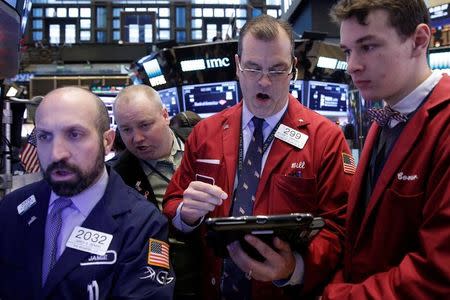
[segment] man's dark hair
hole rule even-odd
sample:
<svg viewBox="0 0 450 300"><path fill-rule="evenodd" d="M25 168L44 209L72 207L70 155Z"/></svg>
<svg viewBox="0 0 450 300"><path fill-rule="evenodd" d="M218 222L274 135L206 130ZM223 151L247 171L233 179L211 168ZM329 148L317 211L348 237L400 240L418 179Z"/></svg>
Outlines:
<svg viewBox="0 0 450 300"><path fill-rule="evenodd" d="M291 54L294 58L294 39L293 30L290 24L283 20L277 19L271 16L267 15L261 15L249 21L242 27L239 35L238 46L238 55L241 56L243 49L243 40L245 36L249 33L254 37L259 40L266 41L271 41L277 38L279 34L279 29L285 31L289 38L291 43Z"/></svg>
<svg viewBox="0 0 450 300"><path fill-rule="evenodd" d="M352 17L356 17L357 21L362 25L367 25L366 20L369 13L374 10L380 9L388 12L391 26L396 29L399 35L404 38L410 37L415 31L418 25L422 23L429 25L430 19L428 9L423 0L341 0L332 7L330 14L333 21L339 24L343 21Z"/></svg>

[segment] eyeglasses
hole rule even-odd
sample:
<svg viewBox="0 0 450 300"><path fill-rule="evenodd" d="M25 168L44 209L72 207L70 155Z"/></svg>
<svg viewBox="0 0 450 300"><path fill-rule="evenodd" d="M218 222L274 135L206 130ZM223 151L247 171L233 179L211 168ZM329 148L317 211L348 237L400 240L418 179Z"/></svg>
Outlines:
<svg viewBox="0 0 450 300"><path fill-rule="evenodd" d="M239 61L238 65L239 69L239 70L245 74L249 79L254 80L260 80L265 74L272 81L279 80L292 73L292 64L291 67L290 66L288 70L275 70L267 71L256 69L246 68L242 68Z"/></svg>

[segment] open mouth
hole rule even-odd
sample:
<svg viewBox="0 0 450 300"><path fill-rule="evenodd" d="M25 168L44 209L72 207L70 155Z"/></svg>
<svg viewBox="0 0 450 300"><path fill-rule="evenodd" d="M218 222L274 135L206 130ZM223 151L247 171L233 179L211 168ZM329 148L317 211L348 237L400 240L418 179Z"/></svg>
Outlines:
<svg viewBox="0 0 450 300"><path fill-rule="evenodd" d="M266 94L262 93L258 93L256 96L257 99L261 101L262 101L270 99L270 96Z"/></svg>

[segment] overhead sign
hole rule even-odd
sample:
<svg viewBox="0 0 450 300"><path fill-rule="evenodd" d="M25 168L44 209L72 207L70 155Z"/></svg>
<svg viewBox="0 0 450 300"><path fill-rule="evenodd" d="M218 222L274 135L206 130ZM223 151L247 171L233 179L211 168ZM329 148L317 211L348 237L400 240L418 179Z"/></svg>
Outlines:
<svg viewBox="0 0 450 300"><path fill-rule="evenodd" d="M180 62L181 68L183 72L195 71L202 70L218 68L226 68L230 67L230 60L227 56L222 58L201 59L189 60L185 60Z"/></svg>

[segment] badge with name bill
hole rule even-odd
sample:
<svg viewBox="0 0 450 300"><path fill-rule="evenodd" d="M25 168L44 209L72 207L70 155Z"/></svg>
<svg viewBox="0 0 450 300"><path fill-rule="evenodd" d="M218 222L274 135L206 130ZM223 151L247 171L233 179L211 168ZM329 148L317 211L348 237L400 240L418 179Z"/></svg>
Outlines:
<svg viewBox="0 0 450 300"><path fill-rule="evenodd" d="M283 124L280 124L274 136L283 141L300 149L303 149L309 137L305 134L302 133L297 130L294 129Z"/></svg>
<svg viewBox="0 0 450 300"><path fill-rule="evenodd" d="M83 227L77 225L72 232L66 244L66 247L98 255L105 255L112 240L113 235Z"/></svg>

